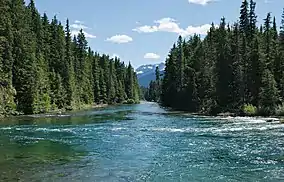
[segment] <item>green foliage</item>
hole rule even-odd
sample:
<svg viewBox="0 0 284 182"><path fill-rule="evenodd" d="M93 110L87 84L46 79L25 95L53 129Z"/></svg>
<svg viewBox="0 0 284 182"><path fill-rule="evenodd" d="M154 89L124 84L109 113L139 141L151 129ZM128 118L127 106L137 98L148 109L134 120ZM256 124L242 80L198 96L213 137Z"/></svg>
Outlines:
<svg viewBox="0 0 284 182"><path fill-rule="evenodd" d="M122 104L136 104L137 102L133 99L127 99L129 100L125 100Z"/></svg>
<svg viewBox="0 0 284 182"><path fill-rule="evenodd" d="M156 102L160 102L161 89L161 85L160 72L158 67L157 66L155 72L156 76L156 80L155 81L151 81L149 85L149 88L142 88L141 87L140 92L143 92L143 98L147 101L154 102L152 101Z"/></svg>
<svg viewBox="0 0 284 182"><path fill-rule="evenodd" d="M231 25L227 24L223 17L217 29L213 23L205 38L201 40L200 36L194 35L185 39L179 36L177 43L173 45L166 60L166 64L165 73L160 85L160 92L156 96L158 89L152 81L149 86L149 90L145 92L145 98L148 97L152 100L160 97L161 104L167 107L194 112L199 112L207 114L229 113L238 113L242 112L248 115L273 115L278 112L278 105L283 105L284 95L284 66L283 62L284 54L284 13L282 16L282 21L279 34L276 23L276 18L273 18L269 12L264 20L264 24L258 29L256 26L257 17L255 13L256 3L252 0L243 0L241 7L239 21ZM244 103L250 103L253 105L247 105Z"/></svg>
<svg viewBox="0 0 284 182"><path fill-rule="evenodd" d="M88 43L82 29L72 40L68 19L65 29L55 15L50 22L46 14L41 16L36 8L33 0L26 6L24 0L1 0L0 17L0 115L5 115L21 113L27 114L42 113L53 111L66 110L70 110L92 105L94 103L112 104L121 103L126 99L133 100L135 103L139 101L139 86L137 81L137 77L131 65L126 67L122 61L118 58L112 59L107 55L95 53L88 47Z"/></svg>
<svg viewBox="0 0 284 182"><path fill-rule="evenodd" d="M264 74L263 74L261 91L260 92L260 104L262 112L266 113L266 115L271 115L275 114L275 110L277 106L278 98L279 100L278 91L276 86L276 82L273 76L270 72L269 70L265 70Z"/></svg>
<svg viewBox="0 0 284 182"><path fill-rule="evenodd" d="M246 104L242 107L242 111L245 115L249 116L253 116L257 114L257 107L254 106L250 104Z"/></svg>
<svg viewBox="0 0 284 182"><path fill-rule="evenodd" d="M283 105L279 105L276 109L276 115L279 116L284 116L284 105L282 104Z"/></svg>

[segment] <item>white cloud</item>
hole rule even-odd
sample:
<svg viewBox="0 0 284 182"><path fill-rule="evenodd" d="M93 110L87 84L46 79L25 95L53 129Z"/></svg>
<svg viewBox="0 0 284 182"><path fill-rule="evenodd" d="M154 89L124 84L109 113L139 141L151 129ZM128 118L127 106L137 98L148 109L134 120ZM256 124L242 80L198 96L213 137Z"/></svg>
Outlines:
<svg viewBox="0 0 284 182"><path fill-rule="evenodd" d="M188 0L189 3L198 4L202 5L206 5L210 2L213 2L215 0Z"/></svg>
<svg viewBox="0 0 284 182"><path fill-rule="evenodd" d="M96 38L96 36L86 32L83 30L83 32L86 38ZM80 31L78 30L72 30L71 33L72 36L76 35L77 36L78 35Z"/></svg>
<svg viewBox="0 0 284 182"><path fill-rule="evenodd" d="M160 56L154 53L146 53L144 56L145 59L159 59L160 57Z"/></svg>
<svg viewBox="0 0 284 182"><path fill-rule="evenodd" d="M205 24L204 25L193 27L194 26L189 26L184 30L181 32L182 37L183 36L193 35L195 34L206 35L211 26L210 24Z"/></svg>
<svg viewBox="0 0 284 182"><path fill-rule="evenodd" d="M182 32L182 29L180 28L178 23L175 22L177 21L171 18L164 18L156 21L154 22L158 24L158 30L161 31L167 32L180 33Z"/></svg>
<svg viewBox="0 0 284 182"><path fill-rule="evenodd" d="M79 30L83 29L83 32L86 38L96 38L96 36L92 34L85 31L84 29L91 29L89 28L82 23L84 22L77 20L75 20L74 24L70 25L70 26L72 29L71 34L73 35L71 36L78 35L79 31L80 32Z"/></svg>
<svg viewBox="0 0 284 182"><path fill-rule="evenodd" d="M83 24L84 22L77 20L75 20L75 24Z"/></svg>
<svg viewBox="0 0 284 182"><path fill-rule="evenodd" d="M181 31L179 27L179 26L174 19L170 18L162 18L162 19L154 21L155 25L156 24L158 25L150 26L146 25L133 29L133 31L136 31L140 33L150 33L160 31L168 32L172 32L179 33Z"/></svg>
<svg viewBox="0 0 284 182"><path fill-rule="evenodd" d="M211 26L210 24L206 24L199 26L193 27L195 26L189 26L185 29L184 29L180 27L178 22L175 20L171 18L162 18L162 19L154 21L155 25L152 26L146 25L133 29L133 31L135 31L141 33L164 32L167 32L176 33L183 36L193 35L196 34L205 35L210 28Z"/></svg>
<svg viewBox="0 0 284 182"><path fill-rule="evenodd" d="M75 24L77 23L70 25L71 28L78 29L88 29L88 27L82 24Z"/></svg>
<svg viewBox="0 0 284 182"><path fill-rule="evenodd" d="M132 30L135 31L136 31L140 33L149 33L158 31L157 27L155 26L150 26L146 25L144 26L138 27Z"/></svg>
<svg viewBox="0 0 284 182"><path fill-rule="evenodd" d="M127 43L133 41L133 40L130 36L124 35L116 35L114 36L113 36L109 38L106 39L106 41L107 41L120 44L123 43Z"/></svg>

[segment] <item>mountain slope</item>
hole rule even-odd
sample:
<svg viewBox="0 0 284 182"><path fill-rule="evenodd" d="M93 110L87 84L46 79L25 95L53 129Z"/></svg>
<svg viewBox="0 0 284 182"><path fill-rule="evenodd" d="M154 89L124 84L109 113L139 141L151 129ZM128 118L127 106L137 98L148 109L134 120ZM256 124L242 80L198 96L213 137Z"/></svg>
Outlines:
<svg viewBox="0 0 284 182"><path fill-rule="evenodd" d="M163 75L165 67L165 64L163 63L159 63L161 64L151 64L143 65L136 69L137 77L138 77L138 81L140 85L140 86L147 87L149 86L149 84L151 81L156 79L155 72L156 67L158 66L161 74Z"/></svg>

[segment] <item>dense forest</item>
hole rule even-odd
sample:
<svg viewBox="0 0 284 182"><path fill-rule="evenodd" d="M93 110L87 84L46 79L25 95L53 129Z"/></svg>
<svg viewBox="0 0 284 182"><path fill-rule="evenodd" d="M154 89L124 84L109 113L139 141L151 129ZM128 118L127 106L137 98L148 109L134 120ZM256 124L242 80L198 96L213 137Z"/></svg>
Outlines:
<svg viewBox="0 0 284 182"><path fill-rule="evenodd" d="M86 105L106 103L109 104L127 102L135 102L139 101L139 86L137 80L136 74L130 63L126 65L117 58L111 58L107 55L98 53L91 50L82 30L77 36L72 36L69 26L69 20L64 26L55 16L50 22L46 14L40 15L35 6L34 0L31 0L30 4L26 5L24 0L0 0L0 98L0 115L17 114L17 113L30 114L43 113L59 109L66 109L70 110L79 108Z"/></svg>
<svg viewBox="0 0 284 182"><path fill-rule="evenodd" d="M251 115L284 115L284 109L284 12L283 12L281 24L278 29L276 19L269 12L263 22L257 22L257 15L255 14L256 4L253 0L248 1L244 0L241 5L240 16L239 20L232 24L227 23L223 16L219 25L213 24L205 37L194 35L186 39L179 37L177 42L172 47L166 60L166 66L164 78L151 83L150 87L147 94L155 93L149 100L159 101L164 106L176 109L207 114L232 113ZM154 90L159 87L161 90ZM157 98L156 93L160 93Z"/></svg>

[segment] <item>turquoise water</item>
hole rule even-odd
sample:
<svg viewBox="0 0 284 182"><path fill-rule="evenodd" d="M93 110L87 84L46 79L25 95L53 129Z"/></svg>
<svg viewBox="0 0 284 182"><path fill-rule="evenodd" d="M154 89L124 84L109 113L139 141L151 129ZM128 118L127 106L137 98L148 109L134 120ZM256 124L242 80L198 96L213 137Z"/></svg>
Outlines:
<svg viewBox="0 0 284 182"><path fill-rule="evenodd" d="M163 182L170 181L270 181L284 181L284 125L277 123L266 123L262 118L232 118L194 117L187 114L170 112L163 109L153 103L143 103L138 105L110 107L105 109L91 110L57 116L40 116L13 118L0 121L0 181L54 181L58 182L85 181L108 181L112 182L119 181L159 181Z"/></svg>

